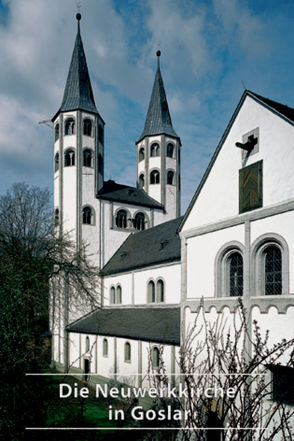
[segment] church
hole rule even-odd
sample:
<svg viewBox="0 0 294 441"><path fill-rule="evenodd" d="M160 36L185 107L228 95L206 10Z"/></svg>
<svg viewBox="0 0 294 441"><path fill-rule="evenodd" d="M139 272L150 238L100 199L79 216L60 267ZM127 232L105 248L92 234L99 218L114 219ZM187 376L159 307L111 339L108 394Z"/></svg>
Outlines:
<svg viewBox="0 0 294 441"><path fill-rule="evenodd" d="M137 181L133 188L104 178L104 159L108 149L104 144L104 120L96 107L80 31L80 17L77 13L78 29L61 106L52 119L54 126L54 206L55 228L68 233L78 248L87 242L90 255L101 274L101 307L86 314L82 313L65 318L61 313L53 328L53 362L59 370L91 376L91 381L106 381L110 378L137 386L142 386L144 375L150 367L150 352L152 367L157 368L161 354L167 370L173 377L180 371L176 360L186 332L192 324L202 299L208 319L220 313L233 317L237 298L241 296L253 320L257 320L263 333L269 328L271 343L294 337L294 122L294 109L248 90L243 93L186 212L180 217L181 167L181 140L173 126L160 67L160 51L157 51L157 67L144 127L136 140L137 156Z"/></svg>

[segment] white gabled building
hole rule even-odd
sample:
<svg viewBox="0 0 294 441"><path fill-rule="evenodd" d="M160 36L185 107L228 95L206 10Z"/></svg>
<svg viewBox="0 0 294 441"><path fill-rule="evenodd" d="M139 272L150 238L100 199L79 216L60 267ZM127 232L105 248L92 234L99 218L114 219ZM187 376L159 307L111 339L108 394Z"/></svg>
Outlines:
<svg viewBox="0 0 294 441"><path fill-rule="evenodd" d="M53 338L54 360L60 369L97 374L100 380L114 376L119 380L140 384L140 374L147 371L150 347L156 367L159 345L164 345L164 355L168 372L178 373L176 358L185 329L181 329L183 322L187 327L193 322L203 296L207 318L223 311L232 317L237 297L241 295L252 319L257 319L263 331L270 329L272 342L294 337L294 110L249 91L244 92L185 215L180 218L180 139L173 128L159 65L158 51L158 65L144 129L137 143L137 187L131 187L104 180L104 154L108 154L104 142L104 123L95 105L79 28L62 104L53 120L55 128L54 153L55 157L54 194L57 227L71 233L78 247L83 241L88 242L96 264L101 268L102 286L102 308L63 325L64 334ZM61 349L64 335L68 335L67 356Z"/></svg>

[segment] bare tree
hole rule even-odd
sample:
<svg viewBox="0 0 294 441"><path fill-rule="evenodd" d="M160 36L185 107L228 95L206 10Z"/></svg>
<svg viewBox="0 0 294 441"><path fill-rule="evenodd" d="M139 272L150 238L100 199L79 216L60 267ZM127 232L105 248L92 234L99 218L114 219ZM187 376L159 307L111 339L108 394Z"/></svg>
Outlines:
<svg viewBox="0 0 294 441"><path fill-rule="evenodd" d="M287 358L286 366L294 368L294 339L288 340L283 339L274 345L269 345L269 330L263 336L257 321L252 321L252 330L250 330L247 313L240 298L230 320L223 313L219 313L216 320L212 322L207 319L203 302L202 302L193 325L188 331L181 346L179 364L184 398L178 395L177 401L183 412L182 429L177 439L202 441L215 440L237 441L235 440L272 441L277 440L290 441L294 439L293 425L294 421L294 409L282 400L272 401L273 378L268 368L279 364L282 356ZM161 387L168 382L168 375L161 361L158 375L152 375L154 387Z"/></svg>

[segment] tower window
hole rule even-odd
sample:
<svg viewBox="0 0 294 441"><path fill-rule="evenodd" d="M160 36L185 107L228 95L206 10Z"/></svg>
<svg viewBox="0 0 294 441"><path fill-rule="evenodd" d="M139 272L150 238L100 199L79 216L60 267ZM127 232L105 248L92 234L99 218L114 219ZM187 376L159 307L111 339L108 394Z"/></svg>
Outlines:
<svg viewBox="0 0 294 441"><path fill-rule="evenodd" d="M152 367L156 369L160 368L159 367L160 360L160 356L159 349L156 347L155 346L152 350Z"/></svg>
<svg viewBox="0 0 294 441"><path fill-rule="evenodd" d="M155 285L153 281L149 281L147 288L147 302L150 303L155 303Z"/></svg>
<svg viewBox="0 0 294 441"><path fill-rule="evenodd" d="M140 161L144 160L145 156L145 153L144 148L140 148L139 153L139 161Z"/></svg>
<svg viewBox="0 0 294 441"><path fill-rule="evenodd" d="M275 245L270 245L265 249L264 254L264 269L265 295L274 295L282 293L282 257L280 248Z"/></svg>
<svg viewBox="0 0 294 441"><path fill-rule="evenodd" d="M91 149L84 149L83 152L83 166L86 167L91 167L93 166L92 161L93 163L92 158L93 158L92 151Z"/></svg>
<svg viewBox="0 0 294 441"><path fill-rule="evenodd" d="M65 121L64 130L64 134L67 135L73 135L75 132L75 120L72 118L67 118Z"/></svg>
<svg viewBox="0 0 294 441"><path fill-rule="evenodd" d="M130 362L131 360L131 347L130 343L126 342L128 343L125 343L125 349L124 354L125 358L125 362Z"/></svg>
<svg viewBox="0 0 294 441"><path fill-rule="evenodd" d="M151 145L151 149L150 154L151 157L156 157L160 156L160 147L158 143L155 143Z"/></svg>
<svg viewBox="0 0 294 441"><path fill-rule="evenodd" d="M156 287L156 299L157 303L165 302L164 301L164 283L160 278L157 282Z"/></svg>
<svg viewBox="0 0 294 441"><path fill-rule="evenodd" d="M150 174L150 184L159 184L160 182L160 175L159 171L155 170L153 170Z"/></svg>
<svg viewBox="0 0 294 441"><path fill-rule="evenodd" d="M145 183L144 174L140 174L138 182L139 183L139 187L142 188L144 187Z"/></svg>
<svg viewBox="0 0 294 441"><path fill-rule="evenodd" d="M144 213L140 212L138 213L137 213L134 219L134 228L137 230L141 231L145 229L145 217Z"/></svg>
<svg viewBox="0 0 294 441"><path fill-rule="evenodd" d="M116 219L116 226L119 228L127 228L127 212L124 210L120 210L117 212Z"/></svg>
<svg viewBox="0 0 294 441"><path fill-rule="evenodd" d="M56 142L59 138L59 124L58 122L55 126L55 140Z"/></svg>
<svg viewBox="0 0 294 441"><path fill-rule="evenodd" d="M102 144L104 144L104 129L102 125L100 124L99 123L98 138L99 142Z"/></svg>
<svg viewBox="0 0 294 441"><path fill-rule="evenodd" d="M87 136L92 136L92 121L89 119L84 119L83 124L83 134Z"/></svg>
<svg viewBox="0 0 294 441"><path fill-rule="evenodd" d="M228 260L229 268L229 282L230 296L242 296L243 294L243 259L240 253L236 252L235 252L230 255Z"/></svg>
<svg viewBox="0 0 294 441"><path fill-rule="evenodd" d="M67 150L64 155L64 166L66 167L70 166L74 166L75 164L75 154L73 150Z"/></svg>
<svg viewBox="0 0 294 441"><path fill-rule="evenodd" d="M107 339L103 339L103 356L106 357L108 356L108 341Z"/></svg>
<svg viewBox="0 0 294 441"><path fill-rule="evenodd" d="M54 164L54 169L56 173L59 169L59 155L58 151L55 155Z"/></svg>
<svg viewBox="0 0 294 441"><path fill-rule="evenodd" d="M54 224L56 228L59 224L59 210L57 207L54 212Z"/></svg>
<svg viewBox="0 0 294 441"><path fill-rule="evenodd" d="M167 157L173 158L174 156L174 145L170 143L167 146Z"/></svg>
<svg viewBox="0 0 294 441"><path fill-rule="evenodd" d="M168 171L167 174L167 184L170 185L174 185L174 175L175 175L173 171Z"/></svg>
<svg viewBox="0 0 294 441"><path fill-rule="evenodd" d="M94 211L91 207L87 206L83 208L83 224L93 225L94 223Z"/></svg>

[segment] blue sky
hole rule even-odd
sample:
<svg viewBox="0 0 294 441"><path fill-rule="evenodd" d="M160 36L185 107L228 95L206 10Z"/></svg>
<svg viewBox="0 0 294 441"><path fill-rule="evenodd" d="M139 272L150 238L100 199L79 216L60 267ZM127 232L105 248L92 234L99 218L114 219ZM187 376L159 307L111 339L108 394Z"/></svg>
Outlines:
<svg viewBox="0 0 294 441"><path fill-rule="evenodd" d="M105 179L111 178L121 183L135 185L136 162L135 143L142 131L152 87L156 65L155 53L159 43L162 52L161 65L174 128L182 139L182 212L186 208L198 184L243 91L243 86L260 94L294 107L294 35L293 31L294 5L293 0L144 0L81 0L81 29L97 107L106 123L105 149L106 153ZM52 132L50 128L37 122L52 118L60 106L76 32L76 0L0 0L0 185L1 194L14 182L21 181L52 189Z"/></svg>

